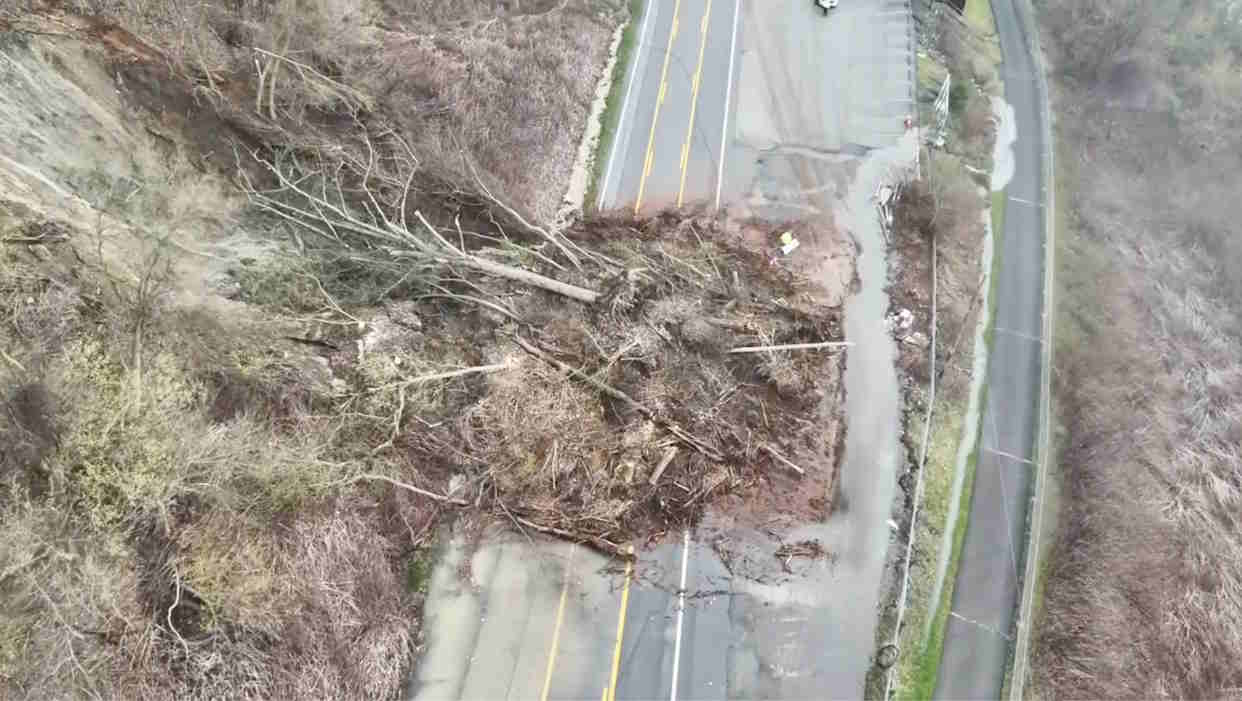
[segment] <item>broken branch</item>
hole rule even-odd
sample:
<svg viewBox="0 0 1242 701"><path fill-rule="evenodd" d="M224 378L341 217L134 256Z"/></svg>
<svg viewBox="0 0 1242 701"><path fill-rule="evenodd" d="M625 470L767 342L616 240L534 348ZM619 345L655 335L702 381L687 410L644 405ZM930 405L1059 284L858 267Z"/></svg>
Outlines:
<svg viewBox="0 0 1242 701"><path fill-rule="evenodd" d="M623 559L633 559L635 555L627 549L623 549L617 544L604 538L581 533L577 533L554 527L541 525L521 517L515 517L514 520L524 526L545 534L552 535L568 540L587 544L611 556Z"/></svg>
<svg viewBox="0 0 1242 701"><path fill-rule="evenodd" d="M359 481L381 481L442 503L447 503L465 507L470 506L469 502L459 499L447 497L382 475L374 474L361 474L343 481L342 483L355 483Z"/></svg>
<svg viewBox="0 0 1242 701"><path fill-rule="evenodd" d="M729 351L730 354L763 352L789 350L813 350L852 346L854 342L820 342L816 343L804 343L757 346L749 346L734 348Z"/></svg>
<svg viewBox="0 0 1242 701"><path fill-rule="evenodd" d="M547 230L528 221L514 209L503 202L493 194L483 181L470 159L466 158L463 151L463 157L466 164L469 168L477 186L485 198L504 211L520 225L529 231L539 235L557 247L576 268L581 268L580 260L565 244L560 238Z"/></svg>
<svg viewBox="0 0 1242 701"><path fill-rule="evenodd" d="M805 475L804 469L793 463L781 455L774 449L770 446L765 444L760 447L780 463L794 472L801 477Z"/></svg>
<svg viewBox="0 0 1242 701"><path fill-rule="evenodd" d="M518 336L513 336L514 341L523 349L566 373L583 381L600 391L624 403L648 418L652 418L654 414L652 411L623 392L606 384L571 366L550 356Z"/></svg>
<svg viewBox="0 0 1242 701"><path fill-rule="evenodd" d="M506 363L477 366L451 371L442 372L419 376L398 382L373 388L370 392L376 392L397 387L403 388L422 383L478 373L490 373L509 368Z"/></svg>
<svg viewBox="0 0 1242 701"><path fill-rule="evenodd" d="M22 372L26 372L26 370L22 364L9 355L2 349L0 349L0 357L12 365L17 369Z"/></svg>
<svg viewBox="0 0 1242 701"><path fill-rule="evenodd" d="M714 461L719 462L723 461L723 456L702 441L696 438L674 423L657 417L653 411L623 392L567 364L552 357L516 335L512 338L520 347L571 376L579 379L611 397L624 403L647 418L654 421L678 439Z"/></svg>
<svg viewBox="0 0 1242 701"><path fill-rule="evenodd" d="M491 275L521 282L589 304L593 303L600 297L597 292L558 281L529 271L498 263L472 255L450 244L426 219L419 210L414 213L426 229L440 244L448 252L454 255L455 261L466 266Z"/></svg>
<svg viewBox="0 0 1242 701"><path fill-rule="evenodd" d="M655 470L649 479L649 484L656 485L665 470L677 454L679 450L676 446L671 446L666 448Z"/></svg>

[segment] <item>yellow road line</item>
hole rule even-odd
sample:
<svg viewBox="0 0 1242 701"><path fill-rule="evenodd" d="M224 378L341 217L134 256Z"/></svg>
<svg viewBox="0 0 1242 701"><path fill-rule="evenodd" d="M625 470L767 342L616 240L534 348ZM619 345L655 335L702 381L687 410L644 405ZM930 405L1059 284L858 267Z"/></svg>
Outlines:
<svg viewBox="0 0 1242 701"><path fill-rule="evenodd" d="M567 600L568 588L573 560L576 549L576 543L572 545L566 565L563 587L556 616L554 629L548 659L543 689L540 697L541 701L547 701L549 695L552 676L558 651L560 630L562 626Z"/></svg>
<svg viewBox="0 0 1242 701"><path fill-rule="evenodd" d="M707 0L705 11L701 21L701 37L699 54L696 69L693 80L692 97L692 104L686 138L682 151L681 174L677 204L679 208L683 202L689 154L691 144L704 58L708 24L713 0Z"/></svg>
<svg viewBox="0 0 1242 701"><path fill-rule="evenodd" d="M606 690L606 701L615 701L621 654L622 650L623 637L633 566L632 558L626 565L625 574L625 581L623 587L617 632L609 684ZM631 545L628 550L629 554L633 554L634 549Z"/></svg>
<svg viewBox="0 0 1242 701"><path fill-rule="evenodd" d="M640 183L634 209L635 214L639 213L645 189L645 183L650 170L655 133L660 111L664 98L667 86L666 80L671 54L672 46L678 30L678 16L681 0L676 0L669 38L661 73L659 94L655 108L649 134L648 144L646 150L644 171L640 177Z"/></svg>

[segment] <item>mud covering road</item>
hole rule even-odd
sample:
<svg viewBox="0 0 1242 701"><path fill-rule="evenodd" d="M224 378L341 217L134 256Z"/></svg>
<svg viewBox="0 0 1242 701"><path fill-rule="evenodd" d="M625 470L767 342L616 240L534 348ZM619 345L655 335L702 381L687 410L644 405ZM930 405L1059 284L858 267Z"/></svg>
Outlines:
<svg viewBox="0 0 1242 701"><path fill-rule="evenodd" d="M825 18L804 0L710 0L673 0L653 0L641 24L629 100L623 107L615 162L605 165L604 207L634 207L642 190L641 210L671 205L712 206L718 193L730 219L796 220L804 242L789 262L818 278L846 309L846 339L857 344L847 356L847 431L837 493L821 496L836 509L826 522L778 513L742 516L728 509L709 514L689 537L675 530L655 547L640 549L632 571L579 549L512 534L486 538L478 551L454 550L438 564L428 601L426 650L414 666L413 699L480 698L860 698L873 653L901 458L893 339L884 321L887 310L885 246L872 196L915 159L915 136L901 125L911 106L913 72L908 4L897 0L851 0ZM782 548L808 540L824 546L822 555L777 557ZM857 274L844 275L833 253L847 247L859 254ZM694 75L700 76L698 101L694 100Z"/></svg>

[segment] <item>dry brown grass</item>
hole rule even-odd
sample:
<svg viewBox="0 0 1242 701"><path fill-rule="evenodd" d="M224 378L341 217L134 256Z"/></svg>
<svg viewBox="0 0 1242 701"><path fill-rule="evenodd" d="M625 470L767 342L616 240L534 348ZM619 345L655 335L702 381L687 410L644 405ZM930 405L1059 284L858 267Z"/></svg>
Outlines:
<svg viewBox="0 0 1242 701"><path fill-rule="evenodd" d="M566 187L596 87L606 61L609 38L621 16L619 7L601 1L538 2L374 0L185 1L79 0L69 6L113 20L165 51L181 73L197 80L199 98L219 102L244 99L246 107L285 123L317 122L338 106L343 93L309 71L358 93L359 103L386 116L428 163L460 172L462 147L510 200L530 209L539 219L550 222ZM291 58L308 68L275 61L255 48ZM263 96L242 95L260 84L268 87Z"/></svg>
<svg viewBox="0 0 1242 701"><path fill-rule="evenodd" d="M327 485L351 464L306 402L285 402L284 382L313 394L317 385L263 345L238 348L261 340L261 334L240 335L203 317L165 308L157 293L141 312L143 333L137 342L135 297L87 264L71 278L59 264L73 258L63 247L48 248L46 261L7 245L0 260L0 346L6 357L0 370L0 525L6 536L0 547L0 696L7 698L391 698L402 688L417 624L417 601L402 583L399 548L410 547L419 507L361 489L343 494ZM214 413L219 392L247 377L248 391L234 393L230 412Z"/></svg>
<svg viewBox="0 0 1242 701"><path fill-rule="evenodd" d="M1065 434L1059 459L1064 475L1064 498L1036 651L1035 672L1038 691L1054 698L1224 698L1242 686L1242 621L1242 451L1242 368L1237 353L1242 292L1233 262L1242 252L1234 232L1241 213L1230 157L1242 144L1220 117L1242 108L1234 80L1220 81L1219 65L1238 66L1236 21L1221 25L1215 12L1190 2L1172 8L1141 2L1051 3L1044 17L1058 48L1052 57L1059 68L1057 109L1063 151L1058 177L1073 184L1069 225L1062 230L1056 388ZM1189 41L1206 41L1198 59L1164 62ZM1123 56L1113 53L1120 41L1128 48Z"/></svg>
<svg viewBox="0 0 1242 701"><path fill-rule="evenodd" d="M614 261L584 254L580 269L497 204L463 184L455 139L513 195L519 175L545 190L561 149L572 157L572 130L560 121L592 83L581 67L608 23L599 5L523 3L524 12L483 20L484 3L461 8L451 27L418 25L383 8L354 3L89 3L90 9L128 23L144 40L99 20L57 12L7 13L5 114L25 114L15 94L34 103L20 127L1 133L4 147L18 153L23 129L58 111L69 95L95 89L109 99L83 109L106 123L107 150L71 139L42 165L57 177L48 189L86 193L79 211L106 211L92 228L80 216L42 246L0 243L0 528L15 539L0 545L0 696L38 698L396 698L412 656L420 595L398 573L445 507L435 496L458 484L455 506L477 504L492 514L599 544L684 522L727 490L780 493L795 482L765 451L775 449L817 474L807 474L809 502L823 510L840 431L825 432L840 395L841 356L819 353L724 356L730 343L818 341L838 335L837 310L816 304L804 281L729 238L716 222L592 220L569 236ZM244 210L218 170L234 175L233 145L306 163L365 162L362 134L390 145L377 168L348 181L343 207L364 220L381 206L348 185L372 186L387 209L404 194L383 178L413 164L420 168L414 200L438 225L461 213L470 254L424 256L424 273L413 278L392 239L334 246L294 222ZM292 242L287 257L224 261L236 283L238 304L173 294L184 279L164 265L174 247L224 227L246 228ZM487 274L465 264L485 258L600 290L594 308ZM45 212L0 208L4 235L55 229ZM504 372L411 383L411 376L504 361ZM133 160L60 180L61 163L73 163L72 150L105 162ZM648 473L668 444L682 449L656 486ZM251 49L263 43L298 63L275 60ZM183 159L193 173L149 166ZM263 64L265 92L258 89L255 58Z"/></svg>

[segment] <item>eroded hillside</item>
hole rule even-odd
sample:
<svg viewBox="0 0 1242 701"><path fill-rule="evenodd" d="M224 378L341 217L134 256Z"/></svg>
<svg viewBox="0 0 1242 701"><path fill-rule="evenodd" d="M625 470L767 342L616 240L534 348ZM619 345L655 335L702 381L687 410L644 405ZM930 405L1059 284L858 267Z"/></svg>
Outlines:
<svg viewBox="0 0 1242 701"><path fill-rule="evenodd" d="M393 698L400 694L415 648L430 545L439 520L503 521L622 555L622 544L690 520L723 495L756 496L781 519L823 510L839 454L842 355L831 352L794 353L771 346L839 340L839 303L754 245L779 231L704 217L596 218L557 232L544 226L559 201L619 11L604 3L270 3L98 3L80 7L27 6L0 14L0 451L0 680L13 698Z"/></svg>

